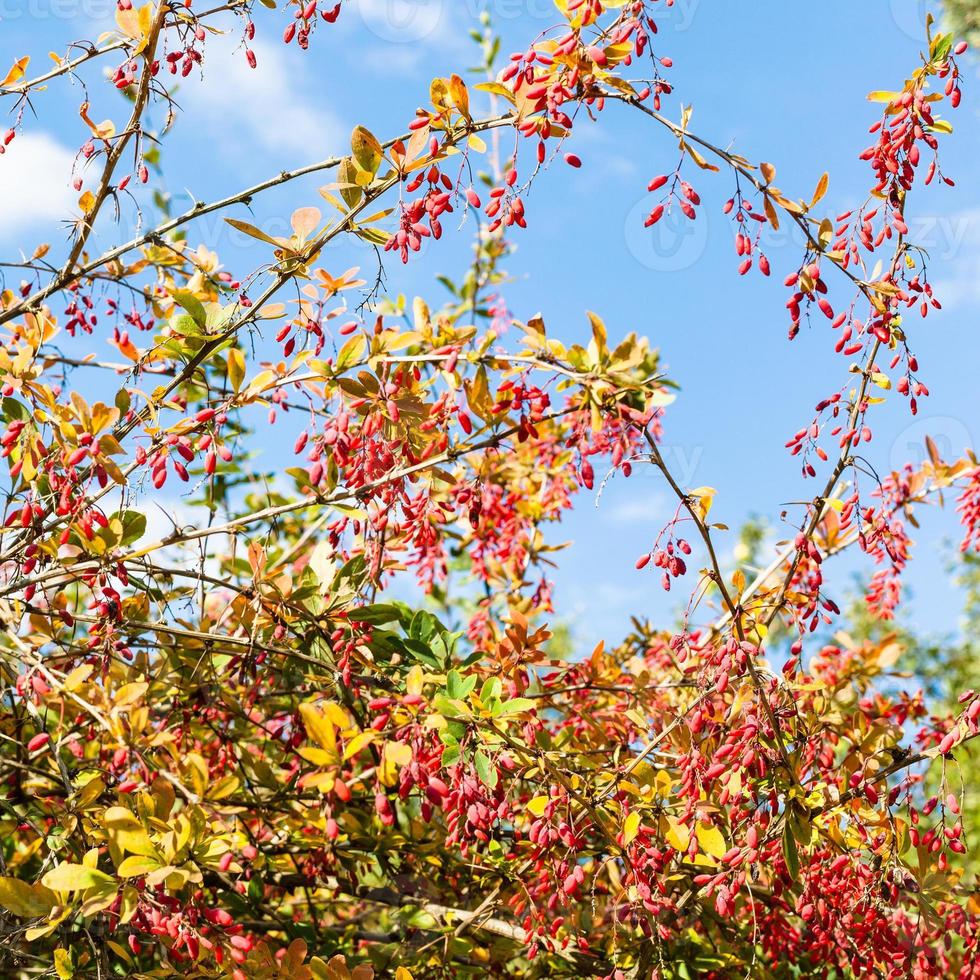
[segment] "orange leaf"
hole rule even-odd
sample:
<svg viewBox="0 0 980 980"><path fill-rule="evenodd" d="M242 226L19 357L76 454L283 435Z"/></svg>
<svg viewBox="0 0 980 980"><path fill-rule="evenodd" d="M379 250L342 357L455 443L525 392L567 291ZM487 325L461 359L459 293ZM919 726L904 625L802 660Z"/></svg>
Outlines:
<svg viewBox="0 0 980 980"><path fill-rule="evenodd" d="M30 60L29 56L25 56L15 61L13 65L5 77L0 83L0 87L5 87L13 85L20 81L24 77L26 69Z"/></svg>

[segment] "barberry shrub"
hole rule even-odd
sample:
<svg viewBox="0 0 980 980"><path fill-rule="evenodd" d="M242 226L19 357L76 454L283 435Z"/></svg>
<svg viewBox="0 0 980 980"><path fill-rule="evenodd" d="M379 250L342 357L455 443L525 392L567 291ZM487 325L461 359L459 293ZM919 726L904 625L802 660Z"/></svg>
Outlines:
<svg viewBox="0 0 980 980"><path fill-rule="evenodd" d="M668 0L556 0L553 25L503 61L488 17L474 33L483 59L478 78L436 77L403 132L381 138L359 125L340 154L150 219L129 239L114 222L123 203L152 212L168 133L151 122L180 114L173 85L203 71L223 44L261 74L252 41L259 31L281 35L289 58L322 43L355 0L217 4L118 2L115 30L38 68L25 54L0 83L9 153L34 124L40 91L89 76L74 181L79 200L66 247L28 246L0 297L4 488L0 558L0 779L0 957L4 976L264 978L477 977L979 977L980 906L964 873L957 758L979 730L980 697L963 690L950 713L891 680L899 643L884 629L855 640L824 582L823 566L845 551L864 552L871 574L864 615L887 623L899 610L917 510L955 496L965 551L980 548L980 467L972 456L945 460L933 444L926 462L879 475L864 464L877 417L916 409L929 392L913 349L924 318L941 307L907 221L925 186L949 184L938 154L961 96L960 44L931 25L909 77L873 94L865 200L844 215L824 214L827 174L803 197L776 186L776 167L735 154L693 131L656 28ZM702 221L701 181L726 182L739 272L785 276L788 337L806 327L839 353L839 373L788 437L808 502L786 513L793 530L768 566L728 569L713 488L682 486L661 449L674 391L655 350L636 334L610 340L601 315L582 312L586 344L562 344L539 315L509 311L504 264L527 222L555 219L534 209L527 189L587 164L572 150L580 118L602 121L614 107L677 148L675 171L648 174L648 228L668 216ZM674 497L673 515L631 574L690 596L677 623L637 620L629 636L568 657L554 637L551 526L582 496L644 469ZM459 232L460 215L478 229L471 263L444 303L383 295L383 270L328 268L331 241L356 238L376 246L379 262L409 263ZM248 205L272 189L319 172L320 197L292 213L291 235L271 235L245 220ZM212 213L248 237L254 267L228 272L199 230ZM771 270L762 231L793 226L806 244L793 268ZM252 449L286 433L294 465L264 473ZM177 493L196 505L160 532L146 518ZM95 353L69 358L63 337L89 339ZM92 121L94 104L111 106L119 121Z"/></svg>

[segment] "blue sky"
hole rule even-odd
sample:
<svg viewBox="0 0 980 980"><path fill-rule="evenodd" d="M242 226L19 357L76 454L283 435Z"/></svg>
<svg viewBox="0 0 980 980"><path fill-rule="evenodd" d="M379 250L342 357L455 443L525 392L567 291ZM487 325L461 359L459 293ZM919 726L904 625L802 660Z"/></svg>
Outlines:
<svg viewBox="0 0 980 980"><path fill-rule="evenodd" d="M579 124L573 144L585 167L542 175L528 199L529 228L516 236L508 303L521 320L540 310L553 333L570 342L587 336L586 309L601 313L613 337L635 330L650 337L682 390L666 419L665 453L682 484L717 488L714 515L734 528L752 514L768 518L776 529L784 506L814 493L782 445L845 376L827 326L819 322L788 344L783 277L796 263L800 242L781 232L766 239L773 279L738 278L729 225L720 208L734 187L728 175L696 175L705 206L696 226L666 224L654 234L643 230L649 178L674 167L677 145L663 132L619 107L609 108L598 125ZM676 94L664 110L676 119L680 101L694 105L693 130L750 158L775 163L783 190L807 197L825 169L832 175L825 210L833 215L862 200L870 170L857 159L876 111L864 98L873 89L897 87L918 61L926 5L916 0L833 0L806 6L770 0L678 0L663 18L656 51L673 57ZM384 137L401 131L427 93L429 80L476 61L464 31L483 4L477 0L347 0L338 25L320 27L308 53L279 42L285 15L256 6L258 72L249 71L235 35L210 39L204 79L189 77L176 94L184 109L163 151L166 182L179 210L194 196L205 200L346 148L350 128L359 122ZM980 439L975 331L980 295L980 190L974 177L980 146L975 64L971 64L954 135L943 148L944 166L958 186L917 195L910 210L911 236L931 251L931 275L946 309L912 328L913 346L932 394L913 421L901 399L879 412L869 457L882 473L920 453L927 432L952 454ZM597 508L585 496L555 538L576 541L560 560L557 603L584 646L620 635L632 612L668 617L678 598L663 596L654 575L634 572L633 562L674 510L662 483L648 474L609 484ZM69 180L75 150L87 133L78 116L83 88L60 79L34 101L37 112L0 161L0 257L12 259L41 241L64 242L58 218L75 207ZM114 0L0 0L0 70L25 53L40 70L48 52L111 27ZM958 598L946 584L943 542L958 532L949 510L925 518L908 576L911 620L939 632L955 628ZM440 298L435 273L461 274L469 260L470 229L454 230L406 270L390 269L389 290ZM551 0L492 0L490 6L509 52L555 22ZM315 176L259 199L251 216L242 207L228 213L280 234L295 206L320 203ZM238 273L253 268L263 257L212 216L198 231ZM89 84L92 118L123 120L126 109L109 85ZM336 273L356 263L373 272L372 252L345 244L326 251L324 265ZM102 248L134 232L135 215L125 214L122 232L100 225L98 243ZM842 561L831 580L839 596L853 571L867 563ZM730 555L735 535L718 543Z"/></svg>

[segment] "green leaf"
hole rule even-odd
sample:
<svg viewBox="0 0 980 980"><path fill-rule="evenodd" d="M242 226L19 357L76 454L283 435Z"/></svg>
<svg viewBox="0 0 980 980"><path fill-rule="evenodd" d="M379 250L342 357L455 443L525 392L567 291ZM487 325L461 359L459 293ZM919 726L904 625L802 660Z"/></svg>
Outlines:
<svg viewBox="0 0 980 980"><path fill-rule="evenodd" d="M380 625L390 622L399 620L401 616L401 609L391 604L374 604L351 609L347 617L352 621L375 625Z"/></svg>
<svg viewBox="0 0 980 980"><path fill-rule="evenodd" d="M451 733L444 731L440 736L444 749L441 760L441 764L445 767L449 767L455 764L460 758L460 748L457 740Z"/></svg>
<svg viewBox="0 0 980 980"><path fill-rule="evenodd" d="M474 763L476 771L481 781L491 788L497 787L498 775L496 770L488 756L484 753L482 749L478 749L474 755Z"/></svg>
<svg viewBox="0 0 980 980"><path fill-rule="evenodd" d="M494 713L499 716L518 713L530 710L535 707L536 703L533 699L525 698L513 698L501 704L499 710Z"/></svg>
<svg viewBox="0 0 980 980"><path fill-rule="evenodd" d="M193 319L199 325L204 327L206 323L206 312L202 303L189 291L181 290L174 293L174 298L178 305L182 307Z"/></svg>
<svg viewBox="0 0 980 980"><path fill-rule="evenodd" d="M799 879L800 863L796 839L788 822L784 829L782 844L783 854L791 878L795 881Z"/></svg>
<svg viewBox="0 0 980 980"><path fill-rule="evenodd" d="M457 670L451 670L447 676L447 692L450 698L458 700L464 700L475 688L477 679L475 675L463 678Z"/></svg>
<svg viewBox="0 0 980 980"><path fill-rule="evenodd" d="M113 518L119 520L122 526L122 533L119 545L128 545L140 539L146 531L147 521L145 514L134 510L117 511Z"/></svg>
<svg viewBox="0 0 980 980"><path fill-rule="evenodd" d="M338 353L335 370L339 372L360 361L367 348L367 339L364 334L358 333L348 339Z"/></svg>
<svg viewBox="0 0 980 980"><path fill-rule="evenodd" d="M932 41L930 55L932 61L938 63L945 62L948 58L952 48L953 40L953 35L949 33L937 35Z"/></svg>
<svg viewBox="0 0 980 980"><path fill-rule="evenodd" d="M491 677L486 679L481 688L480 696L480 700L486 704L493 698L498 698L502 690L502 684L499 677Z"/></svg>
<svg viewBox="0 0 980 980"><path fill-rule="evenodd" d="M206 333L204 326L200 324L189 313L180 313L171 317L169 324L171 331L183 337L203 337Z"/></svg>
<svg viewBox="0 0 980 980"><path fill-rule="evenodd" d="M18 420L23 421L27 421L31 418L31 414L27 407L22 403L15 399L10 397L4 397L2 404L4 417L10 421Z"/></svg>

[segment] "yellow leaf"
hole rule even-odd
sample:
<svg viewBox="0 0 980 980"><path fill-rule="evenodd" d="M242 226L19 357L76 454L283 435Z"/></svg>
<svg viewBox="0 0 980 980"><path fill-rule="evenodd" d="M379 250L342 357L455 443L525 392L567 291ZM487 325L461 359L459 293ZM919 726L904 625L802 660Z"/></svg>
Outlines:
<svg viewBox="0 0 980 980"><path fill-rule="evenodd" d="M406 968L399 966L395 972L395 980L414 980L413 974Z"/></svg>
<svg viewBox="0 0 980 980"><path fill-rule="evenodd" d="M449 94L456 108L465 116L469 117L469 98L466 86L462 79L459 75L453 74L449 80L448 87Z"/></svg>
<svg viewBox="0 0 980 980"><path fill-rule="evenodd" d="M833 236L833 224L829 219L825 218L820 225L818 233L818 238L821 248L826 249L829 245Z"/></svg>
<svg viewBox="0 0 980 980"><path fill-rule="evenodd" d="M79 197L78 204L84 214L87 215L95 208L96 199L92 192L87 190Z"/></svg>
<svg viewBox="0 0 980 980"><path fill-rule="evenodd" d="M141 877L159 869L160 865L158 861L154 858L141 855L133 855L124 859L120 864L117 870L120 877L126 878Z"/></svg>
<svg viewBox="0 0 980 980"><path fill-rule="evenodd" d="M121 853L129 852L146 856L155 856L155 850L144 828L135 814L124 807L116 806L107 808L101 819L110 839Z"/></svg>
<svg viewBox="0 0 980 980"><path fill-rule="evenodd" d="M374 740L376 733L372 730L361 732L349 741L346 745L344 755L344 761L349 760L355 756Z"/></svg>
<svg viewBox="0 0 980 980"><path fill-rule="evenodd" d="M544 795L533 798L527 805L527 809L534 817L540 817L544 812L549 802L549 797Z"/></svg>
<svg viewBox="0 0 980 980"><path fill-rule="evenodd" d="M308 746L302 746L297 749L298 754L303 758L315 765L321 767L335 765L340 760L335 752L325 750Z"/></svg>
<svg viewBox="0 0 980 980"><path fill-rule="evenodd" d="M4 78L0 83L0 87L5 87L13 85L20 81L24 77L26 69L30 60L30 56L24 56L15 61L13 65Z"/></svg>
<svg viewBox="0 0 980 980"><path fill-rule="evenodd" d="M54 962L55 970L60 980L70 980L74 975L74 968L69 950L59 947L54 952Z"/></svg>
<svg viewBox="0 0 980 980"><path fill-rule="evenodd" d="M760 169L766 183L770 183L775 179L776 173L776 168L771 163L760 163Z"/></svg>
<svg viewBox="0 0 980 980"><path fill-rule="evenodd" d="M699 824L696 830L696 835L701 851L719 860L728 850L727 844L723 835L717 828L704 824Z"/></svg>
<svg viewBox="0 0 980 980"><path fill-rule="evenodd" d="M42 884L53 891L67 892L80 891L95 887L115 887L115 879L96 869L79 864L66 863L57 866L46 873L42 879Z"/></svg>
<svg viewBox="0 0 980 980"><path fill-rule="evenodd" d="M424 681L424 673L420 664L416 664L410 670L406 678L406 692L411 695L416 695L421 693Z"/></svg>
<svg viewBox="0 0 980 980"><path fill-rule="evenodd" d="M394 786L398 781L399 770L411 762L413 755L411 746L401 742L387 742L384 747L381 767L379 773L379 777L385 786Z"/></svg>
<svg viewBox="0 0 980 980"><path fill-rule="evenodd" d="M94 667L90 664L82 664L71 671L66 677L63 683L64 689L69 692L78 690L93 671Z"/></svg>
<svg viewBox="0 0 980 980"><path fill-rule="evenodd" d="M623 830L623 842L626 847L636 838L639 828L641 820L639 812L633 811L627 817L624 823Z"/></svg>
<svg viewBox="0 0 980 980"><path fill-rule="evenodd" d="M230 774L223 777L207 794L209 800L221 800L233 794L240 788L241 782L238 776Z"/></svg>
<svg viewBox="0 0 980 980"><path fill-rule="evenodd" d="M766 216L774 230L779 230L779 219L777 211L768 194L764 199L764 209Z"/></svg>
<svg viewBox="0 0 980 980"><path fill-rule="evenodd" d="M714 498L717 492L714 488L704 486L697 488L689 492L688 496L692 499L692 508L702 521L706 519L712 507Z"/></svg>
<svg viewBox="0 0 980 980"><path fill-rule="evenodd" d="M336 738L334 726L329 719L312 704L304 703L298 707L308 734L326 750L332 753L336 754Z"/></svg>
<svg viewBox="0 0 980 980"><path fill-rule="evenodd" d="M104 121L92 127L93 134L99 139L108 140L112 139L116 133L116 128L113 120L104 120Z"/></svg>
<svg viewBox="0 0 980 980"><path fill-rule="evenodd" d="M114 707L123 707L128 706L136 702L145 694L149 687L149 684L145 682L132 682L121 687L115 694L114 703Z"/></svg>
<svg viewBox="0 0 980 980"><path fill-rule="evenodd" d="M284 242L267 235L259 229L247 222L231 218L225 218L226 222L237 230L252 237L278 247L282 246Z"/></svg>
<svg viewBox="0 0 980 980"><path fill-rule="evenodd" d="M23 918L35 918L48 914L57 903L57 896L49 889L39 884L32 884L13 877L0 877L0 905L14 915Z"/></svg>
<svg viewBox="0 0 980 980"><path fill-rule="evenodd" d="M825 195L829 186L829 174L825 172L819 180L809 207L813 208Z"/></svg>
<svg viewBox="0 0 980 980"><path fill-rule="evenodd" d="M695 147L682 140L682 147L700 169L713 172L717 172L719 168L714 165L709 163Z"/></svg>
<svg viewBox="0 0 980 980"><path fill-rule="evenodd" d="M607 331L604 323L600 317L591 311L587 311L592 330L593 340L598 357L607 352Z"/></svg>
<svg viewBox="0 0 980 980"><path fill-rule="evenodd" d="M690 842L690 831L688 827L673 818L668 818L669 824L669 828L665 836L665 842L680 854L686 851Z"/></svg>
<svg viewBox="0 0 980 980"><path fill-rule="evenodd" d="M227 358L228 374L229 380L236 394L240 391L243 382L245 377L246 369L244 356L238 348L233 347L229 349Z"/></svg>
<svg viewBox="0 0 980 980"><path fill-rule="evenodd" d="M373 176L377 171L383 159L383 148L378 139L368 130L362 126L357 126L353 131L351 138L351 147L354 158L359 166L369 174Z"/></svg>
<svg viewBox="0 0 980 980"><path fill-rule="evenodd" d="M327 794L331 792L336 782L336 778L333 773L320 771L308 774L302 777L299 784L304 788L318 789L323 794ZM300 754L304 755L304 750L300 749Z"/></svg>
<svg viewBox="0 0 980 980"><path fill-rule="evenodd" d="M384 752L385 758L389 759L400 767L404 767L412 761L413 755L412 747L408 744L403 742L387 742L384 747Z"/></svg>
<svg viewBox="0 0 980 980"><path fill-rule="evenodd" d="M134 8L123 10L117 7L115 19L118 27L124 35L137 42L133 50L134 55L140 53L147 45L153 14L153 6L151 2L138 10Z"/></svg>
<svg viewBox="0 0 980 980"><path fill-rule="evenodd" d="M328 720L330 720L337 729L344 730L350 727L351 722L350 718L346 712L340 705L335 702L327 702L321 706Z"/></svg>

